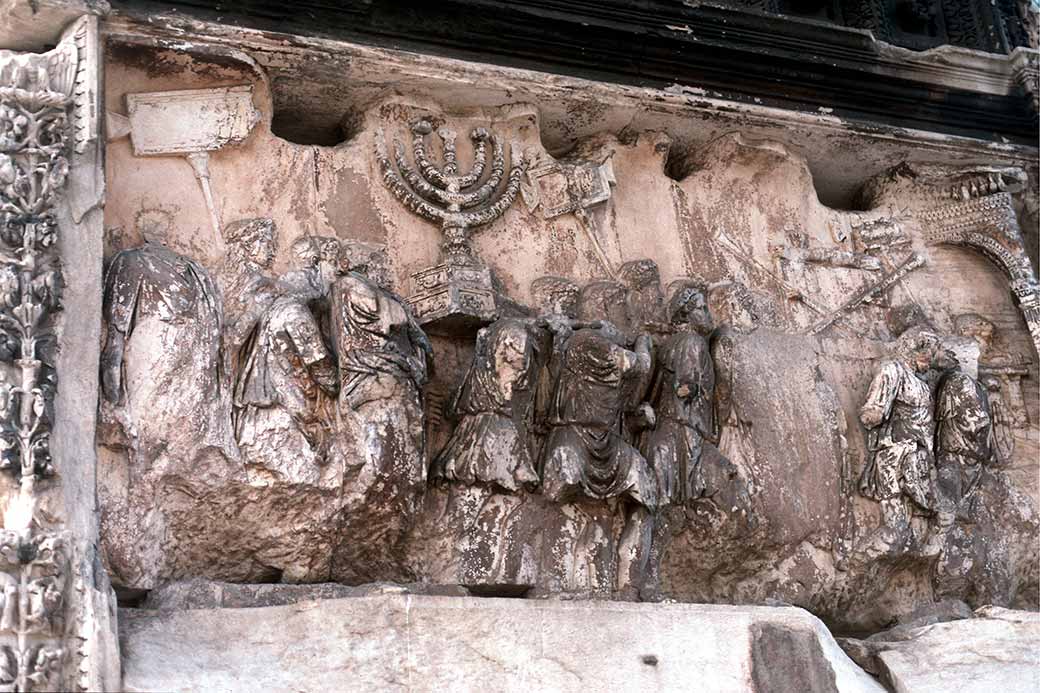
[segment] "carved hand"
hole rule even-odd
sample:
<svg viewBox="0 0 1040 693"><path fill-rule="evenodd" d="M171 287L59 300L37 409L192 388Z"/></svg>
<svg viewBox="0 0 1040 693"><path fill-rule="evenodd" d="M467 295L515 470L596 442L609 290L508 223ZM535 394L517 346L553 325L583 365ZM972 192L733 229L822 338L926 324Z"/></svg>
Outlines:
<svg viewBox="0 0 1040 693"><path fill-rule="evenodd" d="M338 393L339 385L337 378L337 370L335 365L330 358L326 357L310 365L309 370L316 383L329 395L334 396Z"/></svg>
<svg viewBox="0 0 1040 693"><path fill-rule="evenodd" d="M874 428L881 424L884 417L884 409L879 407L865 406L861 409L860 415L860 419L864 426L868 428Z"/></svg>

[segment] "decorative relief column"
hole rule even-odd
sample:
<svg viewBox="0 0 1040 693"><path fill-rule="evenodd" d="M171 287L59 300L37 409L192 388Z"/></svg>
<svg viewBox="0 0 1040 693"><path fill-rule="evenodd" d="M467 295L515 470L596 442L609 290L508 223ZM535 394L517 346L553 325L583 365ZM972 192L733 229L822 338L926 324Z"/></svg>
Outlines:
<svg viewBox="0 0 1040 693"><path fill-rule="evenodd" d="M89 690L118 688L118 658L114 635L114 599L96 555L97 532L93 489L96 461L93 449L82 434L82 419L93 425L97 362L79 343L97 335L79 331L83 298L100 289L100 235L97 253L80 257L81 239L60 243L59 236L100 231L97 108L98 83L97 18L84 16L67 29L57 48L41 54L0 51L0 469L7 473L0 483L3 528L0 532L0 691ZM63 289L73 293L75 316L61 319ZM58 397L67 364L76 364L64 397ZM74 195L66 195L71 169L78 167ZM65 282L63 267L70 267L73 281Z"/></svg>

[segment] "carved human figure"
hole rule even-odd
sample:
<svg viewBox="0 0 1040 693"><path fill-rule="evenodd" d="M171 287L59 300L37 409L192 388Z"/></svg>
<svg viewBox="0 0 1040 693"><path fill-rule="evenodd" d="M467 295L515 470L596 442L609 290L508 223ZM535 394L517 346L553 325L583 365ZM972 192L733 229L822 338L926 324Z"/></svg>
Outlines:
<svg viewBox="0 0 1040 693"><path fill-rule="evenodd" d="M295 267L278 281L278 292L251 326L241 350L240 368L235 385L235 409L234 426L237 440L246 462L263 477L268 474L287 483L318 483L328 438L328 424L321 415L321 393L333 398L337 391L336 366L310 306L325 297L328 291L327 276L319 267L320 253L317 239L305 236L291 246Z"/></svg>
<svg viewBox="0 0 1040 693"><path fill-rule="evenodd" d="M367 277L349 270L333 284L331 297L332 335L338 360L341 385L336 407L336 450L345 470L354 470L368 479L390 475L403 485L421 488L426 480L422 387L426 383L432 354L431 344L402 300Z"/></svg>
<svg viewBox="0 0 1040 693"><path fill-rule="evenodd" d="M977 370L970 364L962 369L971 376L976 377L986 390L988 396L993 429L994 445L1002 460L1011 459L1015 449L1015 429L1028 426L1029 420L1021 386L1021 377L1028 372L1028 365L1011 356L999 342L994 323L975 313L957 315L954 321L955 334L972 339L979 347Z"/></svg>
<svg viewBox="0 0 1040 693"><path fill-rule="evenodd" d="M939 343L938 336L922 327L910 327L896 341L892 358L884 362L872 382L860 413L860 420L869 431L868 442L870 457L860 479L860 494L880 502L885 526L906 537L913 505L929 515L938 509L933 477L933 440L935 432L931 391L923 376L936 360Z"/></svg>
<svg viewBox="0 0 1040 693"><path fill-rule="evenodd" d="M628 330L639 330L646 329L662 321L663 301L659 268L653 260L641 259L623 263L618 272L619 282L626 288L625 304L626 326Z"/></svg>
<svg viewBox="0 0 1040 693"><path fill-rule="evenodd" d="M751 511L748 487L738 468L716 446L718 439L716 372L712 338L715 327L702 286L694 281L687 280L671 284L672 293L667 308L668 321L675 332L658 348L658 364L649 397L656 416L656 426L643 436L643 450L657 478L660 491L659 509L652 519L652 542L640 596L650 600L660 598L660 566L673 533L687 525L684 505L707 498L714 514L740 514L747 522ZM726 407L731 407L729 381L725 382Z"/></svg>
<svg viewBox="0 0 1040 693"><path fill-rule="evenodd" d="M661 504L681 503L701 497L706 489L700 459L704 439L715 439L714 403L715 375L708 339L715 325L706 305L703 289L694 282L687 282L676 287L668 305L669 320L677 332L664 342L658 351L658 365L650 396L657 422L655 429L646 436L644 452L658 479Z"/></svg>
<svg viewBox="0 0 1040 693"><path fill-rule="evenodd" d="M706 294L709 314L715 318L718 325L710 340L712 361L715 371L715 435L718 439L717 444L720 454L744 470L752 470L756 465L756 455L752 439L751 424L743 415L734 397L735 377L734 361L738 341L742 335L751 333L758 327L759 317L752 297L746 287L737 282L729 281L710 286ZM673 294L678 285L674 283L671 287Z"/></svg>
<svg viewBox="0 0 1040 693"><path fill-rule="evenodd" d="M631 350L620 339L617 330L608 323L602 328L580 327L567 336L568 330L551 322L555 340L561 341L550 361L555 383L548 418L550 429L544 448L542 489L546 497L558 502L571 502L584 498L602 500L617 498L627 501L624 526L617 548L617 590L626 598L636 597L645 578L650 549L652 525L649 520L658 503L657 482L644 457L626 438L622 417L638 412L652 424L652 410L641 400L652 365L652 341L648 335L639 336Z"/></svg>
<svg viewBox="0 0 1040 693"><path fill-rule="evenodd" d="M545 451L543 489L546 497L563 502L580 497L603 499L625 496L649 509L657 505L657 484L643 456L623 437L620 424L622 415L642 402L633 399L633 386L646 377L652 367L651 342L648 336L640 336L633 351L620 344L603 330L585 328L577 330L567 338L561 349L553 398L550 404L550 432Z"/></svg>
<svg viewBox="0 0 1040 693"><path fill-rule="evenodd" d="M993 435L993 442L997 458L1004 463L1012 459L1015 449L1015 427L1016 423L1014 409L1009 403L1004 389L1005 385L999 377L987 374L979 377L979 383L985 388L990 407Z"/></svg>
<svg viewBox="0 0 1040 693"><path fill-rule="evenodd" d="M566 278L551 276L543 276L532 281L530 287L534 305L539 315L545 316L552 315L558 315L572 319L577 317L580 289L574 281Z"/></svg>
<svg viewBox="0 0 1040 693"><path fill-rule="evenodd" d="M113 258L106 277L103 310L107 331L101 357L102 405L102 439L109 444L128 446L148 462L162 452L193 455L209 445L220 449L231 458L238 455L229 431L230 401L221 344L222 320L220 293L208 273L200 264L165 247L160 234L153 234L157 227L144 228L146 245L120 252ZM188 436L171 434L176 431L191 432Z"/></svg>
<svg viewBox="0 0 1040 693"><path fill-rule="evenodd" d="M943 522L950 522L956 515L969 509L979 483L983 467L999 463L999 455L994 439L993 419L987 390L976 380L959 368L947 373L941 382L937 397L936 418L937 424L935 442L938 490Z"/></svg>
<svg viewBox="0 0 1040 693"><path fill-rule="evenodd" d="M270 270L276 250L276 227L272 220L264 218L252 218L233 222L224 229L224 239L227 245L227 254L219 274L224 302L226 350L233 355L237 354L244 340L262 313L279 292L275 280L265 274Z"/></svg>
<svg viewBox="0 0 1040 693"><path fill-rule="evenodd" d="M578 310L580 287L570 279L552 276L544 276L533 280L530 287L534 306L538 316L533 334L536 338L534 344L537 373L534 388L534 403L532 417L532 448L537 471L540 479L545 438L549 432L549 412L556 384L555 375L558 371L558 362L562 346L573 331Z"/></svg>
<svg viewBox="0 0 1040 693"><path fill-rule="evenodd" d="M753 297L745 286L737 282L728 281L712 285L706 293L708 317L716 324L709 340L712 366L714 370L713 425L709 443L704 444L700 465L705 485L704 495L713 499L717 507L729 515L740 514L748 529L754 529L758 523L751 500L757 461L752 434L752 422L745 417L737 397L738 377L737 353L740 339L759 327L760 314ZM680 285L674 283L671 287L674 296Z"/></svg>
<svg viewBox="0 0 1040 693"><path fill-rule="evenodd" d="M627 299L628 292L623 284L613 280L597 280L589 283L582 288L579 297L577 311L577 318L583 321L602 321L610 323L609 329L613 329L619 338L628 328Z"/></svg>
<svg viewBox="0 0 1040 693"><path fill-rule="evenodd" d="M516 319L501 319L478 333L473 362L449 404L449 411L460 420L448 443L434 460L433 473L435 477L469 484L480 483L511 491L537 485L539 478L533 463L527 432L536 367L534 356L534 340L526 324Z"/></svg>

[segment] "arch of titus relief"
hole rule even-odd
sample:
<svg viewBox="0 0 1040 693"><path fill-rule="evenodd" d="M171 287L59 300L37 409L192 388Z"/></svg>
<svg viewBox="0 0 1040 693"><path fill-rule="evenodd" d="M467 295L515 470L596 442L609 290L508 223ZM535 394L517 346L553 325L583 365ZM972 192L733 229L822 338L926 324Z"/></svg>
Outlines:
<svg viewBox="0 0 1040 693"><path fill-rule="evenodd" d="M0 0L0 691L692 691L723 692L1040 691L1040 332L1038 134L1040 62L1037 0L442 0L297 0Z"/></svg>

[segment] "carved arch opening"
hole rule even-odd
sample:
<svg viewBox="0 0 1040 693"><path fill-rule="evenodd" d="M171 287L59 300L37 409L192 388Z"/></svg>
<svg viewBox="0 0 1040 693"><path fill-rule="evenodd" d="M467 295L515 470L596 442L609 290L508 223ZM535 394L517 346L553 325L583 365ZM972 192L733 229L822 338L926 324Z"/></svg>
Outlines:
<svg viewBox="0 0 1040 693"><path fill-rule="evenodd" d="M922 214L922 224L926 242L930 245L950 245L974 250L988 259L1007 277L1011 290L1015 295L1036 349L1040 355L1040 284L1026 252L1021 232L1009 193L1000 193L971 199L933 209Z"/></svg>

